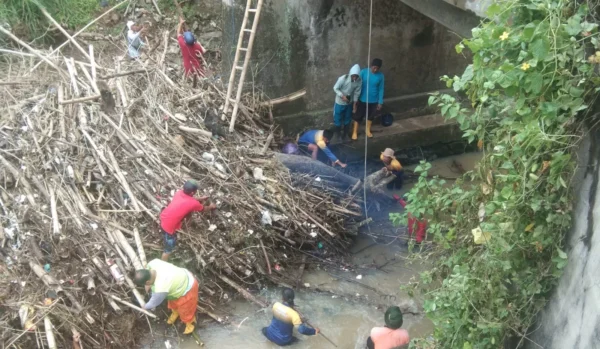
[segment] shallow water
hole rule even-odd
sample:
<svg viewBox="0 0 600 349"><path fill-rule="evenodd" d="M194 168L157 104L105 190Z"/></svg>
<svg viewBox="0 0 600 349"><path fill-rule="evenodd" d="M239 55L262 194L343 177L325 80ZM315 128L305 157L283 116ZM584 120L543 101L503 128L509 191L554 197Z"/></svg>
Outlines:
<svg viewBox="0 0 600 349"><path fill-rule="evenodd" d="M398 228L382 224L363 232L357 239L351 250L353 254L349 262L356 267L347 271L336 268L328 270L308 264L301 283L305 285L296 291L296 305L304 315L340 348L365 348L366 339L372 327L382 325L384 310L392 304L416 314L405 312L403 328L408 330L411 338L424 337L433 331L432 323L421 313L420 300L411 298L400 288L421 272L428 269L428 264L407 261L406 242L402 239L384 238L388 236L398 236ZM261 329L271 322L271 308L263 309L242 299L235 299L228 304L227 313L231 314L228 325L220 325L202 315L197 331L206 348L280 348L262 336ZM180 323L176 327L164 325L164 318L153 324L153 336L147 336L141 348L146 349L169 348L164 344L167 339L172 349L193 349L199 347L192 338L181 335L184 326ZM429 174L456 178L459 174L452 162L458 161L466 171L471 170L481 157L481 153L471 153L435 160ZM335 348L321 336L305 336L295 333L300 341L292 348ZM280 300L280 288L264 290L261 295L271 303ZM412 183L407 182L401 193L411 188Z"/></svg>

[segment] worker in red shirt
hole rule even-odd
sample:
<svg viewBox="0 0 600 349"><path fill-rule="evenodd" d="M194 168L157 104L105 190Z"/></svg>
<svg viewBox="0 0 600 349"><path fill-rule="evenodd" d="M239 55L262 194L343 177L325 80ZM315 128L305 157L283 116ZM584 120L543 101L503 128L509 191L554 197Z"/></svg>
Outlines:
<svg viewBox="0 0 600 349"><path fill-rule="evenodd" d="M416 231L416 243L419 244L424 240L426 236L427 223L426 219L418 220L408 212L408 233L411 238ZM402 198L396 195L393 196L402 206L405 209L407 202Z"/></svg>
<svg viewBox="0 0 600 349"><path fill-rule="evenodd" d="M203 47L199 44L191 31L184 31L184 25L185 21L181 16L177 31L178 41L181 51L184 68L185 77L193 77L193 87L195 88L197 84L197 76L204 76L204 73L202 63L202 57L205 51Z"/></svg>
<svg viewBox="0 0 600 349"><path fill-rule="evenodd" d="M182 222L187 217L193 212L200 212L206 210L212 210L216 209L214 202L205 207L203 204L209 197L203 196L197 199L193 198L199 188L195 180L189 180L185 182L182 190L176 192L171 202L160 214L160 221L161 229L164 239L164 251L161 258L164 261L168 261L169 256L175 248L177 237L176 232L181 228Z"/></svg>

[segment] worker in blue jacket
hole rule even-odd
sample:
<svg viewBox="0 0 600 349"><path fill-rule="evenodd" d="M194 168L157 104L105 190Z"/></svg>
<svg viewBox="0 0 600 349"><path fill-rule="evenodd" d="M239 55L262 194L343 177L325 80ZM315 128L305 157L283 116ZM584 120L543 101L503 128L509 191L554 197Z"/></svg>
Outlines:
<svg viewBox="0 0 600 349"><path fill-rule="evenodd" d="M331 151L328 147L328 144L333 136L333 132L329 130L309 130L300 136L298 143L300 147L305 148L310 152L313 160L317 159L319 149L323 151L332 162L333 166L338 165L344 168L347 166L346 164L341 162Z"/></svg>
<svg viewBox="0 0 600 349"><path fill-rule="evenodd" d="M285 288L282 293L283 303L277 302L272 307L273 317L270 325L262 329L262 333L272 342L280 346L285 346L295 342L299 339L293 336L293 330L295 326L298 326L298 332L302 334L311 336L319 333L319 328L312 328L303 323L299 314L296 310L293 309L295 295L293 290L289 288Z"/></svg>
<svg viewBox="0 0 600 349"><path fill-rule="evenodd" d="M366 116L367 120L366 133L367 137L373 137L371 130L372 122L375 116L376 112L381 110L383 104L384 92L384 74L380 71L382 64L382 60L378 58L374 58L371 64L371 67L362 69L360 73L360 77L362 81L361 93L357 107L357 112L353 115L354 125L352 137L352 140L356 140L358 132L359 125Z"/></svg>

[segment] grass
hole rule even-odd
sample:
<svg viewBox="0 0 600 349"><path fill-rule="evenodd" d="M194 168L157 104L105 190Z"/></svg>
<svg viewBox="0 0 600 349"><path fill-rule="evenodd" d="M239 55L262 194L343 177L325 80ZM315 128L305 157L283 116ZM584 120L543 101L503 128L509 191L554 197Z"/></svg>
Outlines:
<svg viewBox="0 0 600 349"><path fill-rule="evenodd" d="M67 29L74 29L83 26L93 19L95 13L99 8L99 0L2 0L0 3L0 24L8 23L17 35L30 38L44 36L48 29L51 25L41 12L38 4L46 8L55 20Z"/></svg>

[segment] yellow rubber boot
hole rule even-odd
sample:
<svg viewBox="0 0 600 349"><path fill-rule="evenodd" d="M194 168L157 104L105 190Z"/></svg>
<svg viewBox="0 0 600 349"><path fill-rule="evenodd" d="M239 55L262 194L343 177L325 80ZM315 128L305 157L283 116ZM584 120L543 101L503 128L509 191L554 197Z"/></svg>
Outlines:
<svg viewBox="0 0 600 349"><path fill-rule="evenodd" d="M184 334L190 334L194 331L195 327L193 323L194 322L191 322L186 324L186 327L183 333Z"/></svg>
<svg viewBox="0 0 600 349"><path fill-rule="evenodd" d="M178 312L173 310L167 321L167 324L172 325L173 325L178 318L179 317L179 313Z"/></svg>
<svg viewBox="0 0 600 349"><path fill-rule="evenodd" d="M357 140L358 130L359 125L358 122L354 121L353 122L353 127L352 140Z"/></svg>
<svg viewBox="0 0 600 349"><path fill-rule="evenodd" d="M371 120L367 120L366 131L366 133L367 137L372 138L373 136L371 132L371 128L372 122Z"/></svg>

